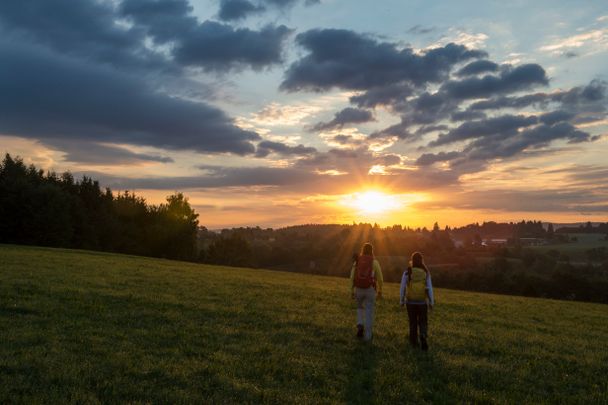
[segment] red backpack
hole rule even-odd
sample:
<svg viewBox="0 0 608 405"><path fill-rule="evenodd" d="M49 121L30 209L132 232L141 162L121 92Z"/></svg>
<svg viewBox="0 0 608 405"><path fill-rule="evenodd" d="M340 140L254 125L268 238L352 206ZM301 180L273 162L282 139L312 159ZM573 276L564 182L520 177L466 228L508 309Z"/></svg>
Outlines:
<svg viewBox="0 0 608 405"><path fill-rule="evenodd" d="M358 259L355 272L354 286L358 288L368 288L371 286L375 286L375 280L373 268L373 263L374 259L373 256L365 255L361 255Z"/></svg>

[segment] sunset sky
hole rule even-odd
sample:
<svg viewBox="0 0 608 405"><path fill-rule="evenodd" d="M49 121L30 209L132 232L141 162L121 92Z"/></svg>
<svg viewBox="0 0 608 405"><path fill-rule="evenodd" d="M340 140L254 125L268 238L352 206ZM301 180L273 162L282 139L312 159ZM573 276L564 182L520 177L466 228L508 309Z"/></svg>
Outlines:
<svg viewBox="0 0 608 405"><path fill-rule="evenodd" d="M304 223L377 222L384 226L398 223L411 226L460 225L483 220L510 221L533 219L556 222L608 221L608 3L604 1L496 1L198 0L22 0L0 2L0 152L8 152L44 169L91 176L114 190L134 190L152 203L159 203L176 190L185 193L200 216L200 223L212 229L236 226L276 227Z"/></svg>

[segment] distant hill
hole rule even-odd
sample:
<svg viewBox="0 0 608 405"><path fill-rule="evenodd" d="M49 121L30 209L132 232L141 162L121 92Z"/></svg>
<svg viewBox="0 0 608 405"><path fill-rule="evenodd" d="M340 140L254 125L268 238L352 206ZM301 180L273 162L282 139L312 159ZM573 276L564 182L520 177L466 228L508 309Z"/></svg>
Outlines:
<svg viewBox="0 0 608 405"><path fill-rule="evenodd" d="M430 353L411 350L406 343L406 315L398 303L398 285L388 283L384 299L378 302L373 345L362 344L354 339L354 308L345 279L273 271L233 268L96 252L0 245L0 393L0 403L464 403L608 403L606 305L504 296L436 289L437 306L430 318Z"/></svg>
<svg viewBox="0 0 608 405"><path fill-rule="evenodd" d="M589 222L583 222L565 223L545 222L543 222L543 225L546 230L549 224L550 223L552 223L555 230L566 227L577 227L584 226ZM603 222L590 222L592 226L596 227L601 224L603 224Z"/></svg>

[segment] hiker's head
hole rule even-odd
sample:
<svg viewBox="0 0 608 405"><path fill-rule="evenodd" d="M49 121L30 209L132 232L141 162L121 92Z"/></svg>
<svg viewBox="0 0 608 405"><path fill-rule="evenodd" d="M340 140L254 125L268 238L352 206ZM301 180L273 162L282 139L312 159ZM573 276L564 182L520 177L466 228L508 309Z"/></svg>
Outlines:
<svg viewBox="0 0 608 405"><path fill-rule="evenodd" d="M426 268L423 258L422 254L419 252L414 252L411 257L411 266L413 267L422 268Z"/></svg>
<svg viewBox="0 0 608 405"><path fill-rule="evenodd" d="M361 255L373 256L373 247L371 243L365 243L362 248Z"/></svg>

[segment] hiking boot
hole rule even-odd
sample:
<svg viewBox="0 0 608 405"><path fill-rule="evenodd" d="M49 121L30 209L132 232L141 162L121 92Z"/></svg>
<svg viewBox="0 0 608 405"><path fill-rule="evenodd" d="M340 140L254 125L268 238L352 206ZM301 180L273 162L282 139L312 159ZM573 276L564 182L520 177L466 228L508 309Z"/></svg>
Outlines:
<svg viewBox="0 0 608 405"><path fill-rule="evenodd" d="M364 329L363 325L359 324L357 326L357 335L356 333L357 338L363 338L364 333Z"/></svg>
<svg viewBox="0 0 608 405"><path fill-rule="evenodd" d="M424 351L428 351L428 345L426 339L421 339L421 350Z"/></svg>

